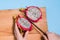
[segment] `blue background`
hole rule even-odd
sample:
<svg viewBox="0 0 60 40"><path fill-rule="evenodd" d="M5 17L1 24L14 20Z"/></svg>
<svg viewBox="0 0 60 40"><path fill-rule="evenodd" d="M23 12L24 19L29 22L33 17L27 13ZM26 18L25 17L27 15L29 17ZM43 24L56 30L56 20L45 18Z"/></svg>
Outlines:
<svg viewBox="0 0 60 40"><path fill-rule="evenodd" d="M48 29L50 32L54 32L58 34L60 34L60 1L58 0L0 0L0 10L11 9L24 8L28 6L35 6L42 7L46 7L47 20L48 25Z"/></svg>

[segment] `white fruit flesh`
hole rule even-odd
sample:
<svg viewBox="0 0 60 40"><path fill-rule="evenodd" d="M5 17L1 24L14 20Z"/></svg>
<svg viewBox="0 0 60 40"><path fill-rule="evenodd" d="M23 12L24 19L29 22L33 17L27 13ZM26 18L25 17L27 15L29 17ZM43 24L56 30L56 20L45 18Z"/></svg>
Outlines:
<svg viewBox="0 0 60 40"><path fill-rule="evenodd" d="M29 8L27 12L27 16L33 20L37 20L41 15L41 13L39 9L37 8L32 7L30 8Z"/></svg>
<svg viewBox="0 0 60 40"><path fill-rule="evenodd" d="M18 19L19 24L23 27L25 28L29 28L31 25L29 21L23 18L19 18L21 19Z"/></svg>

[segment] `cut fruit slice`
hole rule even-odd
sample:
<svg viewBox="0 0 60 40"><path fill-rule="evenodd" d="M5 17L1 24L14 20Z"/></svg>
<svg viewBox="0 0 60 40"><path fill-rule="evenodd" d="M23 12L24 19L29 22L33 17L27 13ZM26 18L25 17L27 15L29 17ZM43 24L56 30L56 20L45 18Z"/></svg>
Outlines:
<svg viewBox="0 0 60 40"><path fill-rule="evenodd" d="M17 22L18 27L25 31L30 31L32 29L32 25L27 19L22 17L18 17Z"/></svg>
<svg viewBox="0 0 60 40"><path fill-rule="evenodd" d="M27 7L26 14L26 15L30 20L34 22L38 21L41 17L42 14L40 9L39 8L34 6L29 6L31 7Z"/></svg>

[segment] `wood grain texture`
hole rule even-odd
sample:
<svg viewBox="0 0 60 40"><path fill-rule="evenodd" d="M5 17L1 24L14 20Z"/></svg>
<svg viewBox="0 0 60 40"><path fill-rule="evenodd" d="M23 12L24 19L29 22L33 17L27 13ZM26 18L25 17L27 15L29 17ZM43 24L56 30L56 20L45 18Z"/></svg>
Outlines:
<svg viewBox="0 0 60 40"><path fill-rule="evenodd" d="M20 12L19 9L13 9L9 10L0 10L0 40L15 40L13 32L13 26L14 28L13 23L13 16L16 15L20 14L20 15L24 17L24 13ZM42 19L41 19L37 22L36 23L34 22L37 26L45 32L48 30L46 17L46 9L44 8L40 8L42 12ZM33 26L32 32L31 30L30 32L27 39L30 40L40 40L40 39L42 35L40 33L42 32L39 33L37 29Z"/></svg>

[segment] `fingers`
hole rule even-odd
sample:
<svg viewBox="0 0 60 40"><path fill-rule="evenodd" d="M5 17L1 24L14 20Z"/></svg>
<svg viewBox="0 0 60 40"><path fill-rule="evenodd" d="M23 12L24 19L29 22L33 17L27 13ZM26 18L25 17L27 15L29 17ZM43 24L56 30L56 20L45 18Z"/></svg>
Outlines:
<svg viewBox="0 0 60 40"><path fill-rule="evenodd" d="M14 32L17 39L22 38L22 35L20 33L16 23L15 22L15 27Z"/></svg>
<svg viewBox="0 0 60 40"><path fill-rule="evenodd" d="M24 38L26 39L28 35L29 31L28 30L25 34Z"/></svg>
<svg viewBox="0 0 60 40"><path fill-rule="evenodd" d="M56 37L54 33L50 32L46 32L48 36L49 40L56 40Z"/></svg>
<svg viewBox="0 0 60 40"><path fill-rule="evenodd" d="M58 35L52 32L46 32L48 36L49 40L60 40L58 36L56 36Z"/></svg>
<svg viewBox="0 0 60 40"><path fill-rule="evenodd" d="M19 30L16 23L15 24L15 31L13 31L17 33L20 34L19 31Z"/></svg>
<svg viewBox="0 0 60 40"><path fill-rule="evenodd" d="M47 40L48 40L46 36L44 35L43 34L44 39Z"/></svg>
<svg viewBox="0 0 60 40"><path fill-rule="evenodd" d="M22 35L20 33L16 23L15 22L15 27L14 32L17 39L23 39ZM28 30L25 34L24 39L28 39L27 38L29 32Z"/></svg>
<svg viewBox="0 0 60 40"><path fill-rule="evenodd" d="M43 36L45 40L49 40L45 35L41 35ZM48 37L48 32L46 34Z"/></svg>

